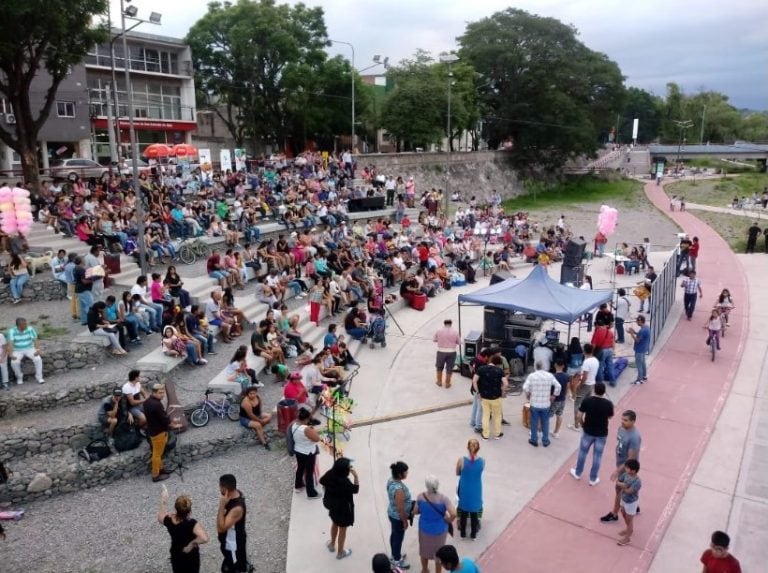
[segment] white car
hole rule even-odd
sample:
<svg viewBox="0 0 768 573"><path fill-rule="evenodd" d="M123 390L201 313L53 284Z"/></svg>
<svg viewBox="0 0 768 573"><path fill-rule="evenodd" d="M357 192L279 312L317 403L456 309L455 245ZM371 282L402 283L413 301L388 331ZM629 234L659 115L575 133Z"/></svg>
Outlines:
<svg viewBox="0 0 768 573"><path fill-rule="evenodd" d="M101 178L109 172L109 168L101 165L95 161L87 159L75 158L67 159L52 160L50 164L50 173L52 177L63 178L72 178L72 176L78 176L81 178Z"/></svg>
<svg viewBox="0 0 768 573"><path fill-rule="evenodd" d="M120 175L133 175L133 160L128 159L120 163ZM142 173L151 174L151 169L150 165L139 158L136 162L138 168L138 172L141 176Z"/></svg>

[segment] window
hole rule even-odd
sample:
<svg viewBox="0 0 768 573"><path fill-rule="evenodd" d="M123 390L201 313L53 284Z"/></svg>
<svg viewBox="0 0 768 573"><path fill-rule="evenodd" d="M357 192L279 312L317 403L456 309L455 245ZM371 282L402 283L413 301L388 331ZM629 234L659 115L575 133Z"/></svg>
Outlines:
<svg viewBox="0 0 768 573"><path fill-rule="evenodd" d="M75 118L75 102L56 101L57 109L57 113L58 117L63 118Z"/></svg>

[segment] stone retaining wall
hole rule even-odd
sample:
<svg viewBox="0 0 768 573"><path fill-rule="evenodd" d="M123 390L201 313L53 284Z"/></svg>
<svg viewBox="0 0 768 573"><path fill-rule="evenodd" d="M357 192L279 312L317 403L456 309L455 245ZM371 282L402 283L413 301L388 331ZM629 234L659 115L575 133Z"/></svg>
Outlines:
<svg viewBox="0 0 768 573"><path fill-rule="evenodd" d="M43 271L46 276L41 275L30 278L29 282L24 287L22 297L24 302L32 302L61 300L66 298L66 289L57 280L53 279L47 271ZM3 284L0 290L0 305L12 305L11 298L10 285Z"/></svg>
<svg viewBox="0 0 768 573"><path fill-rule="evenodd" d="M0 485L0 507L23 505L35 500L105 485L114 481L136 475L146 475L148 482L150 452L147 445L143 444L137 449L132 451L113 455L101 461L90 463L78 458L74 451L64 451L37 457L34 462L24 461L9 464L9 468L13 473L8 483ZM183 462L188 463L222 454L236 447L257 446L252 434L236 430L233 435L190 444L185 442L183 438L178 449ZM174 452L165 459L165 468L173 472L178 461L177 453Z"/></svg>

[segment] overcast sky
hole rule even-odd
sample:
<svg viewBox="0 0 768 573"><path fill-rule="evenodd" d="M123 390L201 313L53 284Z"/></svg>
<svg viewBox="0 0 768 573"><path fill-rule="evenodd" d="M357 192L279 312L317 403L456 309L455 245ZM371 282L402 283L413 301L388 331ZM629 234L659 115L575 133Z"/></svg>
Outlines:
<svg viewBox="0 0 768 573"><path fill-rule="evenodd" d="M705 89L726 93L735 107L768 110L768 0L525 0L514 2L493 0L305 0L305 5L323 5L329 37L354 44L357 70L370 65L373 55L380 54L395 62L411 56L418 47L436 53L457 49L456 38L463 33L468 22L476 21L511 6L574 25L579 31L581 41L590 48L604 53L619 64L629 86L636 86L663 96L667 82L675 81L689 94ZM146 17L151 10L163 11L163 25L157 30L147 23L139 30L180 37L207 11L207 0L131 0ZM329 52L350 57L350 48L336 44ZM119 1L113 0L113 17L119 17ZM374 73L382 68L375 68L366 73Z"/></svg>

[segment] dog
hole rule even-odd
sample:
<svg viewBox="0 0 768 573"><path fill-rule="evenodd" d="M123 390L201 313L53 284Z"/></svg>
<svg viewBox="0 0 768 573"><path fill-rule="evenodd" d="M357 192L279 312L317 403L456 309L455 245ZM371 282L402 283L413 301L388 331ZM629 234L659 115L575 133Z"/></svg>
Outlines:
<svg viewBox="0 0 768 573"><path fill-rule="evenodd" d="M51 263L53 252L49 250L43 254L28 254L26 257L30 276L35 276L39 269L44 269L46 266L51 269Z"/></svg>

